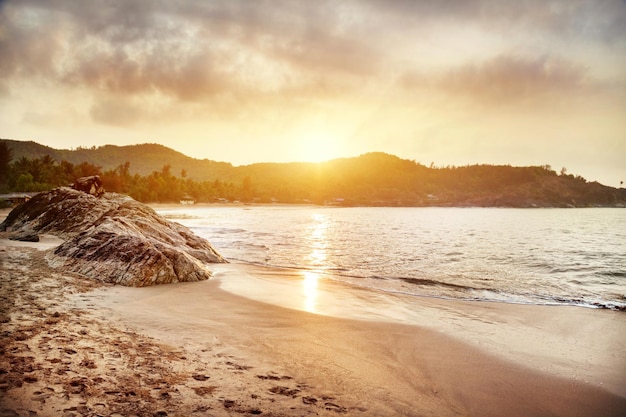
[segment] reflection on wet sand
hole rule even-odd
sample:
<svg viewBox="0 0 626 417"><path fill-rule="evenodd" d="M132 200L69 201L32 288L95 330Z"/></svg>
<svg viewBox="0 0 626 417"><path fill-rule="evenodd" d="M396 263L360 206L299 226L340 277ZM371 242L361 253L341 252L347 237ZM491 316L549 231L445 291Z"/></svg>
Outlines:
<svg viewBox="0 0 626 417"><path fill-rule="evenodd" d="M316 306L318 294L318 281L320 277L318 273L309 271L303 271L303 287L304 301L303 310L314 313L316 312Z"/></svg>
<svg viewBox="0 0 626 417"><path fill-rule="evenodd" d="M315 213L311 215L314 222L310 229L311 231L309 239L311 251L308 257L311 265L322 267L325 265L327 258L328 240L326 236L326 231L329 224L327 217L322 214ZM303 279L303 287L304 301L303 310L310 312L316 312L316 306L318 294L318 282L322 276L316 271L302 271Z"/></svg>

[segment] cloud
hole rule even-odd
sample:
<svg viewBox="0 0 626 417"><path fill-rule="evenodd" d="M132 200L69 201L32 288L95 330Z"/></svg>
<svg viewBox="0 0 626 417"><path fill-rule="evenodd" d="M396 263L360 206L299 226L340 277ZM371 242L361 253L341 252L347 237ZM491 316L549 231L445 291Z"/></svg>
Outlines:
<svg viewBox="0 0 626 417"><path fill-rule="evenodd" d="M529 58L510 55L502 55L480 64L468 65L449 71L437 80L437 87L446 92L471 98L474 101L494 104L523 103L560 99L583 91L589 87L590 83L585 74L585 69L580 66L563 59L551 57L541 57Z"/></svg>
<svg viewBox="0 0 626 417"><path fill-rule="evenodd" d="M107 2L78 2L71 0L8 0L0 6L0 72L4 94L9 94L16 79L83 90L95 103L90 114L97 122L129 124L129 118L110 109L114 97L130 109L127 114L139 118L157 113L137 110L153 97L168 96L170 109L179 104L197 112L202 105L230 115L264 105L288 107L315 107L315 101L334 100L349 102L369 91L384 91L406 86L470 98L482 102L520 102L588 89L595 62L583 66L577 57L555 58L564 54L555 47L576 42L603 42L620 51L626 47L619 37L626 39L626 7L623 2L574 0L550 2L537 1L397 0L322 1L256 0L154 2L150 0ZM476 44L459 36L459 27L470 27L479 35ZM539 58L528 53L537 38L544 37ZM445 49L445 39L456 37L453 44L458 51ZM397 74L404 74L402 83L393 84ZM485 47L484 38L497 39ZM446 59L431 65L442 54ZM522 54L513 53L521 44Z"/></svg>
<svg viewBox="0 0 626 417"><path fill-rule="evenodd" d="M367 5L370 14L381 16L390 21L395 21L396 25L421 24L429 24L435 22L449 21L462 24L469 22L490 30L497 29L504 33L513 34L520 31L533 31L545 36L550 34L557 37L598 40L609 42L623 41L626 36L626 3L622 0L575 0L553 1L531 0L504 1L484 0L441 0L437 1L417 0L398 0L393 2L393 7L387 0L364 0L363 4Z"/></svg>
<svg viewBox="0 0 626 417"><path fill-rule="evenodd" d="M427 72L409 71L398 78L399 89L404 91L404 95L417 95L422 97L439 96L461 99L483 106L497 106L556 103L566 100L583 93L588 95L603 91L603 85L587 76L587 68L562 58L546 56L534 57L526 57L510 54L502 54L481 62L464 64L457 67L438 72Z"/></svg>
<svg viewBox="0 0 626 417"><path fill-rule="evenodd" d="M221 88L222 83L210 48L194 46L181 24L166 24L150 11L128 6L138 3L122 2L124 7L119 10L98 2L96 7L83 7L86 3L71 9L66 2L49 2L44 6L59 6L53 10L31 2L30 6L7 4L2 8L2 37L0 41L0 73L5 78L19 77L23 78L34 77L75 87L85 87L98 91L106 91L123 94L137 94L157 89L185 100L204 94L212 94Z"/></svg>

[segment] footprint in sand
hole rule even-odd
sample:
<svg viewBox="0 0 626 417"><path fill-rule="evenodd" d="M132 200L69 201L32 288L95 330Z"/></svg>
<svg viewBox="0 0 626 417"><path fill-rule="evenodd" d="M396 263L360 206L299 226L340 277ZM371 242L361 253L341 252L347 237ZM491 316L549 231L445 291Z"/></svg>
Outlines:
<svg viewBox="0 0 626 417"><path fill-rule="evenodd" d="M311 405L316 404L318 400L314 397L310 396L304 396L306 397L302 397L302 401L304 404Z"/></svg>
<svg viewBox="0 0 626 417"><path fill-rule="evenodd" d="M292 377L288 376L281 376L268 374L266 375L257 375L257 378L264 380L272 380L276 381L281 380L289 380L293 379Z"/></svg>
<svg viewBox="0 0 626 417"><path fill-rule="evenodd" d="M200 396L202 396L209 395L213 393L217 387L215 386L205 386L201 387L194 387L193 389L196 394Z"/></svg>
<svg viewBox="0 0 626 417"><path fill-rule="evenodd" d="M274 386L276 387L272 387L269 391L275 394L283 395L288 396L295 397L299 392L300 394L300 390L296 388L292 389L288 387L282 386Z"/></svg>
<svg viewBox="0 0 626 417"><path fill-rule="evenodd" d="M345 408L338 405L334 403L328 402L327 401L324 405L324 409L328 411L333 411L339 413L346 413L347 411Z"/></svg>

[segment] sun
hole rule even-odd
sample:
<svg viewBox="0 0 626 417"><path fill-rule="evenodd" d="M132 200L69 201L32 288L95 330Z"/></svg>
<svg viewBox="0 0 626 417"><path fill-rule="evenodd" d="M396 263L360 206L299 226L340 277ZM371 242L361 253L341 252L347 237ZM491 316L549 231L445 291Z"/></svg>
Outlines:
<svg viewBox="0 0 626 417"><path fill-rule="evenodd" d="M298 156L298 160L304 162L324 162L339 157L340 149L340 140L332 135L328 134L323 134L316 132L302 134L297 142L295 151Z"/></svg>

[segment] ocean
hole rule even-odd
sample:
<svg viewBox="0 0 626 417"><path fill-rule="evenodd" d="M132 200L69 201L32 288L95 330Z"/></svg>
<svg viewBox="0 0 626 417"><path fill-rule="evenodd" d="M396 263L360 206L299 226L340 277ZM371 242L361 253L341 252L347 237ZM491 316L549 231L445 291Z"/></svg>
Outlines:
<svg viewBox="0 0 626 417"><path fill-rule="evenodd" d="M324 279L335 280L379 291L438 298L549 305L575 305L587 307L626 310L626 210L606 208L568 209L442 208L352 208L301 206L226 206L196 205L192 206L155 206L156 211L165 217L189 227L197 234L208 239L221 254L231 261L267 267L291 269L315 274Z"/></svg>

